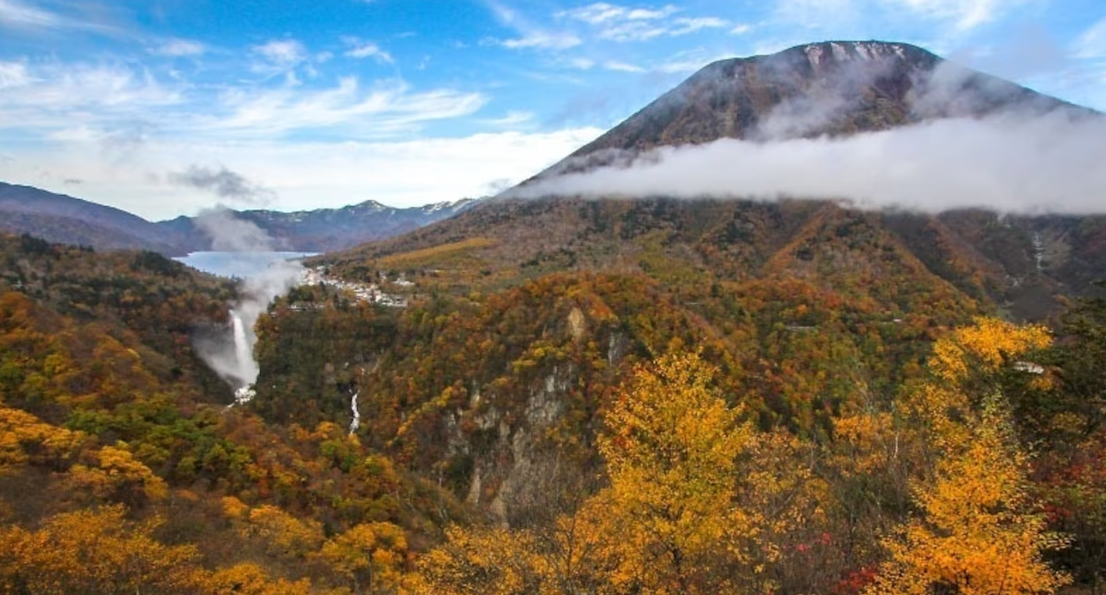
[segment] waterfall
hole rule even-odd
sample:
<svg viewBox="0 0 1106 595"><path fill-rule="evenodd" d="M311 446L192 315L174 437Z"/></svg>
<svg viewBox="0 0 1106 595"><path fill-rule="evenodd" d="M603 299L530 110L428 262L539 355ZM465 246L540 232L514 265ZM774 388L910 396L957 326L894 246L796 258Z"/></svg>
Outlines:
<svg viewBox="0 0 1106 595"><path fill-rule="evenodd" d="M251 384L256 381L259 370L258 366L253 357L253 342L250 333L238 312L230 310L233 328L234 352L240 380L245 385Z"/></svg>
<svg viewBox="0 0 1106 595"><path fill-rule="evenodd" d="M255 395L252 385L256 380L259 372L258 364L253 358L253 341L249 330L239 313L232 309L230 315L233 328L234 358L234 375L241 385L235 389L235 399L237 404L243 404L249 401Z"/></svg>
<svg viewBox="0 0 1106 595"><path fill-rule="evenodd" d="M351 400L352 419L349 428L349 434L354 434L359 427L360 423L360 416L357 404L359 393L359 391L353 394Z"/></svg>
<svg viewBox="0 0 1106 595"><path fill-rule="evenodd" d="M243 321L237 312L230 310L230 316L232 321L233 329L234 350L237 364L242 371L246 371L246 362L252 362L252 351Z"/></svg>
<svg viewBox="0 0 1106 595"><path fill-rule="evenodd" d="M1044 244L1040 231L1033 233L1032 242L1037 271L1042 273L1044 260Z"/></svg>

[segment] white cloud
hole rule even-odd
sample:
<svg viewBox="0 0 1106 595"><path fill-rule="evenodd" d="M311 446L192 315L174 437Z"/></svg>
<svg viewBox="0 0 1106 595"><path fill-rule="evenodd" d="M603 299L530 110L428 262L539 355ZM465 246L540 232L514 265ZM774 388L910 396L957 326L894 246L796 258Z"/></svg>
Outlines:
<svg viewBox="0 0 1106 595"><path fill-rule="evenodd" d="M511 110L504 116L500 118L484 120L482 121L487 125L499 128L506 128L515 127L532 121L534 117L533 112Z"/></svg>
<svg viewBox="0 0 1106 595"><path fill-rule="evenodd" d="M13 61L0 63L0 131L18 131L42 138L75 141L109 137L122 125L140 120L155 123L162 134L187 138L206 137L231 132L239 136L254 138L278 137L293 131L319 132L329 137L383 138L416 131L429 122L471 115L487 102L486 95L443 88L415 90L402 81L384 81L365 86L353 77L341 78L335 85L321 87L302 83L290 69L280 86L242 84L214 93L184 81L162 80L147 70L120 64L70 64Z"/></svg>
<svg viewBox="0 0 1106 595"><path fill-rule="evenodd" d="M52 28L66 26L68 21L53 13L46 11L18 0L0 0L0 24L21 27Z"/></svg>
<svg viewBox="0 0 1106 595"><path fill-rule="evenodd" d="M294 67L303 62L307 57L307 53L304 47L299 41L292 39L273 40L261 45L253 46L253 52L263 58L268 62L267 66L283 70Z"/></svg>
<svg viewBox="0 0 1106 595"><path fill-rule="evenodd" d="M102 158L77 149L50 150L48 154L26 154L21 161L46 162L53 171L64 171L66 178L82 179L80 197L110 204L151 219L163 219L213 206L214 200L208 192L157 181L145 172L181 171L194 163L224 163L245 177L277 194L269 208L288 210L338 207L371 199L395 206L411 206L483 195L492 182L504 179L513 184L528 178L599 135L603 131L595 128L578 128L545 133L500 132L479 134L458 138L433 138L394 142L291 143L260 142L239 143L154 140L144 153L142 167L114 168ZM44 180L21 163L0 161L0 179L72 193L60 180Z"/></svg>
<svg viewBox="0 0 1106 595"><path fill-rule="evenodd" d="M605 61L602 65L605 69L618 72L629 72L634 73L645 72L644 68L626 62L614 61Z"/></svg>
<svg viewBox="0 0 1106 595"><path fill-rule="evenodd" d="M97 127L116 124L121 120L131 120L138 114L149 114L181 103L185 99L178 88L165 85L147 70L120 64L81 64L71 65L52 62L25 63L19 62L1 62L0 67L0 111L0 129L40 129L47 132L84 126Z"/></svg>
<svg viewBox="0 0 1106 595"><path fill-rule="evenodd" d="M344 53L345 56L358 59L369 58L373 58L379 62L389 64L394 63L393 57L376 43L359 39L355 37L347 37L342 39L350 49Z"/></svg>
<svg viewBox="0 0 1106 595"><path fill-rule="evenodd" d="M1089 59L1106 59L1106 16L1103 16L1100 20L1083 32L1076 40L1073 47L1076 56L1080 58Z"/></svg>
<svg viewBox="0 0 1106 595"><path fill-rule="evenodd" d="M207 47L203 44L199 42L183 39L173 38L164 41L158 46L151 49L151 52L157 55L172 57L189 57L202 55L207 52Z"/></svg>
<svg viewBox="0 0 1106 595"><path fill-rule="evenodd" d="M679 11L678 7L671 5L667 5L660 9L647 9L641 8L633 9L601 2L555 13L556 17L564 17L594 25L600 25L617 21L630 21L657 20L665 18Z"/></svg>
<svg viewBox="0 0 1106 595"><path fill-rule="evenodd" d="M0 62L0 90L7 88L17 87L30 84L33 81L28 73L27 66L24 62Z"/></svg>
<svg viewBox="0 0 1106 595"><path fill-rule="evenodd" d="M959 30L968 30L993 20L1001 9L1008 9L1027 0L882 0L887 4L897 7L904 7L914 12L929 16L933 18L953 21Z"/></svg>
<svg viewBox="0 0 1106 595"><path fill-rule="evenodd" d="M738 23L731 29L730 34L733 35L742 35L747 33L751 31L753 27L746 23Z"/></svg>
<svg viewBox="0 0 1106 595"><path fill-rule="evenodd" d="M1101 193L1106 186L1106 169L1101 168L1101 155L1106 154L1106 122L1056 113L1038 117L1015 114L979 120L943 120L915 126L836 139L802 139L763 143L725 139L702 145L660 149L640 155L609 155L617 165L541 181L519 191L520 196L567 195L622 197L664 196L774 199L781 196L824 199L846 199L863 208L899 208L931 212L980 206L1006 212L1106 213Z"/></svg>
<svg viewBox="0 0 1106 595"><path fill-rule="evenodd" d="M676 36L689 34L703 29L714 28L724 28L729 26L729 22L720 18L712 17L700 17L696 18L678 18L673 21L674 26L667 34Z"/></svg>
<svg viewBox="0 0 1106 595"><path fill-rule="evenodd" d="M951 26L953 33L962 33L999 19L1023 5L1048 0L778 0L776 14L778 21L797 24L805 28L830 30L839 32L843 30L864 31L868 25L882 17L894 21L915 23L919 17Z"/></svg>
<svg viewBox="0 0 1106 595"><path fill-rule="evenodd" d="M648 41L664 35L669 32L669 28L663 24L654 24L642 21L628 21L611 25L601 30L598 34L600 38L618 42L641 41Z"/></svg>
<svg viewBox="0 0 1106 595"><path fill-rule="evenodd" d="M710 28L721 28L729 26L729 21L715 17L682 17L671 19L667 18L682 10L674 5L667 5L659 9L633 8L601 2L555 13L554 17L580 22L595 28L598 38L619 42L646 41L663 36L679 36Z"/></svg>
<svg viewBox="0 0 1106 595"><path fill-rule="evenodd" d="M594 68L599 68L614 72L627 72L634 73L645 72L644 68L627 62L615 60L607 60L599 62L589 58L576 57L563 62L569 67L579 70L590 70Z"/></svg>
<svg viewBox="0 0 1106 595"><path fill-rule="evenodd" d="M576 36L569 32L548 30L534 25L516 11L494 1L490 1L489 6L501 22L517 31L521 35L515 38L503 40L493 39L487 40L483 43L497 44L510 49L529 49L562 50L578 46L583 42Z"/></svg>
<svg viewBox="0 0 1106 595"><path fill-rule="evenodd" d="M197 132L205 133L234 131L238 133L265 136L279 135L294 130L317 130L341 127L343 135L355 134L371 137L384 137L417 130L420 124L472 114L486 103L487 98L480 93L465 93L447 89L412 92L408 85L399 81L385 82L365 90L354 76L341 79L336 87L320 89L300 89L284 88L259 90L235 89L224 93L214 114L198 118L193 125Z"/></svg>
<svg viewBox="0 0 1106 595"><path fill-rule="evenodd" d="M562 50L578 46L583 42L576 36L570 33L562 32L533 31L517 38L502 40L499 44L510 49L524 49L528 48Z"/></svg>

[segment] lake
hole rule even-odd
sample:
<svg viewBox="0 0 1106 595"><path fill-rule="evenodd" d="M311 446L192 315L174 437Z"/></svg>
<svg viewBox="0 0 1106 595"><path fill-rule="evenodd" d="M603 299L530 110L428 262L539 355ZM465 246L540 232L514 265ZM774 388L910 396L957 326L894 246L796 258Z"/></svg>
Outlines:
<svg viewBox="0 0 1106 595"><path fill-rule="evenodd" d="M186 256L173 258L177 261L202 271L219 276L246 278L265 271L274 263L281 261L299 259L316 255L319 253L305 252L267 251L259 252L236 252L202 251L190 253Z"/></svg>

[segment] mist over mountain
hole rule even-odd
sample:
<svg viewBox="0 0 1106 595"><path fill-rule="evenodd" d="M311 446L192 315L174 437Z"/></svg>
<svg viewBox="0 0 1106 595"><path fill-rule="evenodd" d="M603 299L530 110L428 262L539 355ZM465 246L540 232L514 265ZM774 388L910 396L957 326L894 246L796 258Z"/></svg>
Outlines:
<svg viewBox="0 0 1106 595"><path fill-rule="evenodd" d="M910 44L873 41L831 41L796 46L771 55L727 59L711 63L598 138L584 146L542 174L556 173L578 158L614 149L641 152L661 146L701 144L724 138L761 141L848 135L890 129L933 119L979 117L1014 108L1030 113L1045 113L1062 107L1087 114L1094 112L1033 91L1000 78L981 73L943 59L922 48Z"/></svg>
<svg viewBox="0 0 1106 595"><path fill-rule="evenodd" d="M776 199L780 197L846 200L862 208L891 208L934 213L957 208L980 208L1019 213L1047 212L1077 214L1102 212L1106 207L1097 196L1106 179L1094 156L1106 151L1106 119L1102 115L944 60L923 49L906 44L875 42L827 42L800 46L773 55L719 61L708 66L618 126L504 196L535 197L547 195L632 198L644 196Z"/></svg>

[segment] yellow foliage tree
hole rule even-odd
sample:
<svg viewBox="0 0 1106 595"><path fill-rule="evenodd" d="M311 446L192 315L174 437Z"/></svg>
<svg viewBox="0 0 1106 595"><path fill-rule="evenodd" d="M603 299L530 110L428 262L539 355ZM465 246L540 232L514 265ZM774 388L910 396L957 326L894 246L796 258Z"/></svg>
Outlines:
<svg viewBox="0 0 1106 595"><path fill-rule="evenodd" d="M922 513L921 517L911 521L886 543L891 556L868 593L872 595L948 593L963 595L1025 595L1051 593L1068 581L1066 576L1049 568L1042 558L1043 551L1062 547L1064 540L1045 531L1044 515L1034 513L1028 494L1027 460L1014 441L1002 400L997 398L987 403L979 421L971 427L972 441L963 451L938 460L934 483L918 488L916 497Z"/></svg>
<svg viewBox="0 0 1106 595"><path fill-rule="evenodd" d="M446 533L446 542L418 560L415 573L405 578L403 592L412 595L552 595L567 593L618 593L610 578L616 574L622 557L619 551L629 533L610 517L612 508L606 491L591 497L577 510L559 516L551 525L511 530L500 527L449 528Z"/></svg>
<svg viewBox="0 0 1106 595"><path fill-rule="evenodd" d="M1008 403L986 379L1030 350L1048 346L1048 333L1037 327L1022 327L991 319L979 319L974 326L960 330L937 342L929 366L933 376L908 401L930 431L932 450L938 454L931 479L915 484L915 499L920 512L884 543L891 555L866 593L872 595L948 593L962 595L1008 595L1053 593L1068 577L1049 568L1042 558L1044 551L1062 546L1063 540L1045 531L1044 517L1036 511L1028 493L1027 458L1012 429Z"/></svg>
<svg viewBox="0 0 1106 595"><path fill-rule="evenodd" d="M354 593L362 593L362 584L367 594L394 592L406 563L407 545L404 531L398 526L384 521L359 525L327 541L320 551L321 558L334 570L344 575L350 582Z"/></svg>
<svg viewBox="0 0 1106 595"><path fill-rule="evenodd" d="M710 385L714 369L694 354L663 356L650 367L641 367L604 417L609 431L600 437L598 447L606 462L611 485L604 497L610 504L610 520L622 524L628 534L621 544L622 562L613 579L616 584L629 590L641 589L654 593L718 592L731 584L724 573L716 573L718 559L739 559L742 553L733 545L753 532L754 520L734 502L738 456L749 446L754 434L750 426L738 423L738 413L715 394Z"/></svg>
<svg viewBox="0 0 1106 595"><path fill-rule="evenodd" d="M466 529L454 527L447 530L447 542L420 558L417 573L409 577L404 586L404 592L409 595L541 595L553 593L550 568L545 557L539 554L538 545L532 533L524 530L513 531L502 528L478 528Z"/></svg>
<svg viewBox="0 0 1106 595"><path fill-rule="evenodd" d="M277 507L270 505L263 505L249 510L245 525L239 530L245 537L260 539L265 545L266 552L271 556L282 558L303 558L319 549L324 540L321 523L310 519L298 519Z"/></svg>
<svg viewBox="0 0 1106 595"><path fill-rule="evenodd" d="M197 565L198 553L190 546L166 546L153 539L151 534L156 524L132 524L125 520L122 505L94 510L84 510L54 516L39 530L33 532L17 526L0 528L0 593L33 593L41 595L102 594L153 592L168 594L202 593L205 577Z"/></svg>
<svg viewBox="0 0 1106 595"><path fill-rule="evenodd" d="M69 474L69 482L76 487L90 491L99 498L111 499L131 505L143 504L147 501L159 501L168 497L168 488L164 481L145 465L141 461L137 461L121 442L119 446L105 446L95 453L96 466L74 465Z"/></svg>
<svg viewBox="0 0 1106 595"><path fill-rule="evenodd" d="M0 475L24 464L40 464L61 463L76 451L86 438L83 434L48 424L31 414L21 410L5 407L0 401Z"/></svg>
<svg viewBox="0 0 1106 595"><path fill-rule="evenodd" d="M295 582L284 579L272 580L263 568L251 563L243 563L228 567L215 570L208 578L204 590L213 595L301 595L312 591L310 582L305 578Z"/></svg>
<svg viewBox="0 0 1106 595"><path fill-rule="evenodd" d="M918 415L931 432L930 438L938 448L949 449L962 445L971 438L972 419L978 417L983 399L990 397L997 389L996 376L1002 369L1019 365L1033 365L1018 359L1033 351L1043 349L1051 344L1051 336L1045 327L1030 325L1022 326L992 318L978 318L973 325L959 329L937 341L927 364L931 378L907 401L908 408Z"/></svg>

